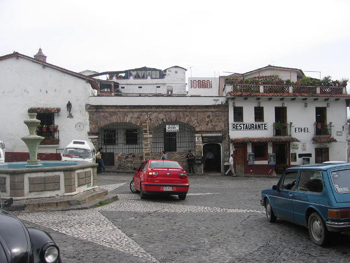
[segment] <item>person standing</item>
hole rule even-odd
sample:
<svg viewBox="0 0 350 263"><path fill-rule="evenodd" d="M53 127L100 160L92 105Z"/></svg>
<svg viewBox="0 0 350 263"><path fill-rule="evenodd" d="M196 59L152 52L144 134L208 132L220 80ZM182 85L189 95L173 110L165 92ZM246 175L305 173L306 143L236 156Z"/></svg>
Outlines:
<svg viewBox="0 0 350 263"><path fill-rule="evenodd" d="M188 165L188 174L195 174L194 167L195 156L192 154L191 150L189 150L186 156L187 161Z"/></svg>
<svg viewBox="0 0 350 263"><path fill-rule="evenodd" d="M162 151L161 154L162 154L161 159L162 160L167 160L168 158L166 153L164 152L166 151Z"/></svg>
<svg viewBox="0 0 350 263"><path fill-rule="evenodd" d="M233 176L237 176L236 175L234 167L234 154L232 153L229 159L229 164L230 166L228 170L226 171L225 175L227 175L229 171L231 171Z"/></svg>
<svg viewBox="0 0 350 263"><path fill-rule="evenodd" d="M101 148L99 148L97 153L96 156L96 162L98 163L97 172L98 173L102 173L100 172L105 171L105 167L104 162L102 158L103 150L102 146Z"/></svg>

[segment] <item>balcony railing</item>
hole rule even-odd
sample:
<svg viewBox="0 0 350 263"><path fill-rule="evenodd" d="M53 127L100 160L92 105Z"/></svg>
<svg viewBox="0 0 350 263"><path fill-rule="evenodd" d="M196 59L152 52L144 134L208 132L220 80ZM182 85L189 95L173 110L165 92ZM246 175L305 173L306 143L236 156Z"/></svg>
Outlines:
<svg viewBox="0 0 350 263"><path fill-rule="evenodd" d="M292 124L288 123L275 122L273 125L274 136L291 136L291 125Z"/></svg>
<svg viewBox="0 0 350 263"><path fill-rule="evenodd" d="M319 123L315 122L314 125L314 135L317 136L331 136L332 134L332 128L333 126L331 121L329 124L327 124Z"/></svg>
<svg viewBox="0 0 350 263"><path fill-rule="evenodd" d="M275 93L282 94L297 94L310 95L325 94L330 96L335 95L347 94L346 87L322 86L300 86L282 85L260 84L262 85L254 84L242 84L235 83L231 84L226 84L225 88L226 94L231 93L235 94L240 93L246 93L250 94L254 93L267 94L271 94Z"/></svg>

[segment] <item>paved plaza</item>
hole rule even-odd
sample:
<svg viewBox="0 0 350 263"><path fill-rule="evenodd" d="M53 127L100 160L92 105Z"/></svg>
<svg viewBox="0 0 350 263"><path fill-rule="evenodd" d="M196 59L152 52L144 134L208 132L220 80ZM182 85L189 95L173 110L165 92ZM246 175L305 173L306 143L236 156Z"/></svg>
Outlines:
<svg viewBox="0 0 350 263"><path fill-rule="evenodd" d="M34 226L49 232L61 248L62 258L64 263L82 262L86 263L105 262L153 262L157 263L170 262L288 262L348 262L350 257L350 235L341 235L336 238L330 247L324 248L316 246L310 241L307 229L279 220L274 224L267 223L264 210L260 205L260 191L277 183L278 178L240 177L213 175L201 175L190 177L190 190L186 200L181 202L177 197L152 197L142 201L138 194L132 194L128 188L132 175L111 173L99 176L99 186L118 194L119 200L101 207L81 210L34 212L15 212L28 226Z"/></svg>

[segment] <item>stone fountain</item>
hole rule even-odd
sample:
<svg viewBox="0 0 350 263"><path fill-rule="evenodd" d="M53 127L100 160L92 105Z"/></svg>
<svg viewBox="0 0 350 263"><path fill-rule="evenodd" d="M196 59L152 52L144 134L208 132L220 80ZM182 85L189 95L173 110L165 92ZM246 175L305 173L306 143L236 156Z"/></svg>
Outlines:
<svg viewBox="0 0 350 263"><path fill-rule="evenodd" d="M41 121L37 119L36 118L37 113L28 113L30 119L24 121L24 122L28 127L29 131L29 135L21 138L26 144L28 148L29 152L30 158L27 162L28 167L29 166L41 166L41 162L38 158L37 160L38 151L38 147L40 143L44 138L45 137L39 136L36 133L37 128Z"/></svg>
<svg viewBox="0 0 350 263"><path fill-rule="evenodd" d="M90 194L88 198L92 200L108 194L108 190L99 191L97 184L97 164L72 161L41 161L37 159L39 143L45 138L36 134L36 130L41 121L36 118L37 113L28 113L29 119L24 121L29 130L29 135L21 138L26 144L29 150L30 159L26 162L6 162L0 164L0 190L2 198L12 198L17 202L24 199L26 209L42 209L67 206L70 204L70 199L74 196L79 196L88 190ZM43 205L40 200L49 200ZM57 198L63 199L58 203Z"/></svg>

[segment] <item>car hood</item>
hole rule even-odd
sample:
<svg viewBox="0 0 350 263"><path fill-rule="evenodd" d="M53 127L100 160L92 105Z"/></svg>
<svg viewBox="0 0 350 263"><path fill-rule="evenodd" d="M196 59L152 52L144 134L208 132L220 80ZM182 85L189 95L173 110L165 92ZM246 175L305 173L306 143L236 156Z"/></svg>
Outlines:
<svg viewBox="0 0 350 263"><path fill-rule="evenodd" d="M30 240L28 232L26 228L20 220L11 214L5 211L0 209L0 250L3 249L3 251L6 255L10 262L12 262L11 259L15 262L29 262L30 250Z"/></svg>

